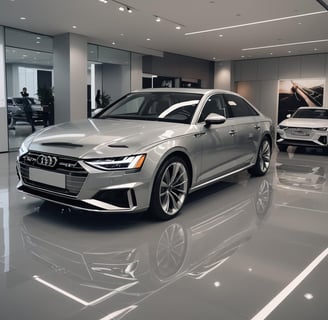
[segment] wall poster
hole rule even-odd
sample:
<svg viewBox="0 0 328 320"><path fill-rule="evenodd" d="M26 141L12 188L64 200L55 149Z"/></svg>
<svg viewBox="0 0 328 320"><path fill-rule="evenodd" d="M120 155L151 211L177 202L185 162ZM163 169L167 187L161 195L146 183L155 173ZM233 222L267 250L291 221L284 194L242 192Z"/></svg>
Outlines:
<svg viewBox="0 0 328 320"><path fill-rule="evenodd" d="M293 113L297 108L302 106L317 107L323 107L324 87L325 79L291 79L289 80L279 80L278 97L278 123L285 119L287 114Z"/></svg>

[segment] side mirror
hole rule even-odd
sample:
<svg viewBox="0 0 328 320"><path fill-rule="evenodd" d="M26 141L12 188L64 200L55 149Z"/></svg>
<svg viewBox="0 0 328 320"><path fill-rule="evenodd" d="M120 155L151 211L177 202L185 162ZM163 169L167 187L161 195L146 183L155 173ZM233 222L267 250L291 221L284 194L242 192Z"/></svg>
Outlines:
<svg viewBox="0 0 328 320"><path fill-rule="evenodd" d="M227 119L223 116L215 113L211 113L206 117L205 122L205 127L209 127L214 124L221 124L225 122L226 120Z"/></svg>
<svg viewBox="0 0 328 320"><path fill-rule="evenodd" d="M287 114L286 117L287 119L291 118L292 115L291 114Z"/></svg>

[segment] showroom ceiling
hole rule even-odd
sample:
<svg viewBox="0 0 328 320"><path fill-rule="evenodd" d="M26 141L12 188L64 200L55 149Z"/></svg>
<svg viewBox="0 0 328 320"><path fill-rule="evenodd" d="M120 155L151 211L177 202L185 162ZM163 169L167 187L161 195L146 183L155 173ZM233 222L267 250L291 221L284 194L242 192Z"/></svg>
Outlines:
<svg viewBox="0 0 328 320"><path fill-rule="evenodd" d="M315 0L216 0L212 1L186 0L167 0L163 1L153 0L124 0L120 1L104 0L0 0L0 25L12 27L50 35L55 35L70 32L88 36L88 41L142 53L160 55L165 51L210 60L240 60L328 52L328 12ZM131 9L131 13L126 9Z"/></svg>

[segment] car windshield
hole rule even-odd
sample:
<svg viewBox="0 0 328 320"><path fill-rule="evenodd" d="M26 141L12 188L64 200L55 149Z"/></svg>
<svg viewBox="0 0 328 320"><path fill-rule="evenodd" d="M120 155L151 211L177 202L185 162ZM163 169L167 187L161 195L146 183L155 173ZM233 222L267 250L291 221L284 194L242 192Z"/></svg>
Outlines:
<svg viewBox="0 0 328 320"><path fill-rule="evenodd" d="M295 112L293 116L293 118L311 118L324 119L328 119L328 109L320 108L322 109L300 109Z"/></svg>
<svg viewBox="0 0 328 320"><path fill-rule="evenodd" d="M108 118L131 119L157 121L166 121L190 124L197 106L202 96L201 94L172 92L144 92L142 93L132 93L127 95L118 101L108 107L95 116L95 118L104 119Z"/></svg>

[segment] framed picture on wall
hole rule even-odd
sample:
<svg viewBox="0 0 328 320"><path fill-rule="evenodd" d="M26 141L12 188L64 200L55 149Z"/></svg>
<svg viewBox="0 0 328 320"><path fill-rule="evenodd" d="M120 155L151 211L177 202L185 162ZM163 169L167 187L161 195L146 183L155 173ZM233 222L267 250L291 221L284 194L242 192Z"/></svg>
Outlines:
<svg viewBox="0 0 328 320"><path fill-rule="evenodd" d="M287 115L292 113L299 107L305 106L314 107L323 106L324 88L325 79L286 79L284 80L279 80L278 95L278 123L285 119Z"/></svg>

